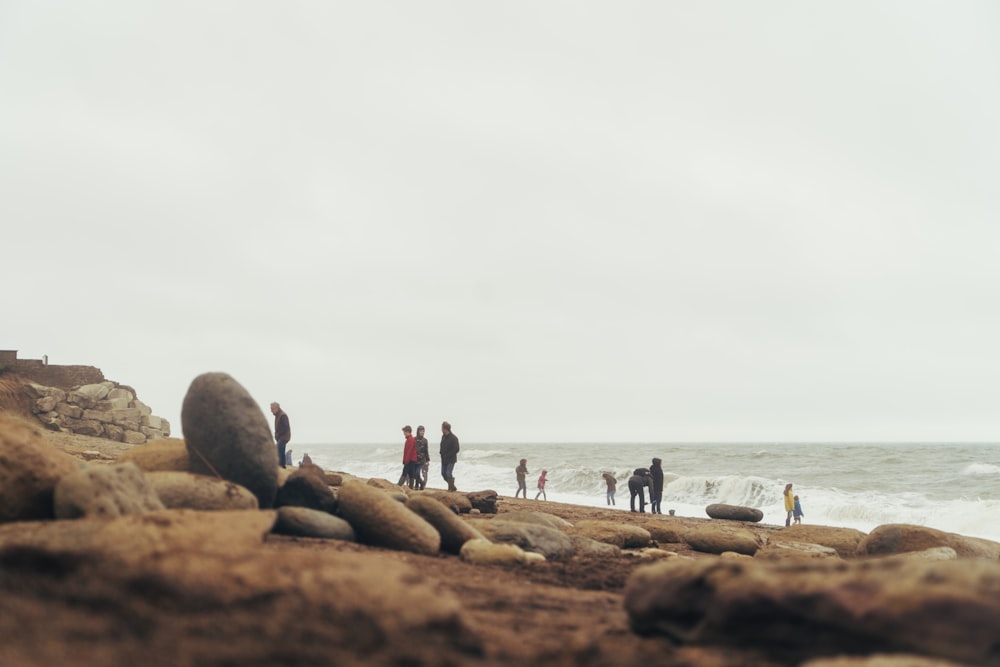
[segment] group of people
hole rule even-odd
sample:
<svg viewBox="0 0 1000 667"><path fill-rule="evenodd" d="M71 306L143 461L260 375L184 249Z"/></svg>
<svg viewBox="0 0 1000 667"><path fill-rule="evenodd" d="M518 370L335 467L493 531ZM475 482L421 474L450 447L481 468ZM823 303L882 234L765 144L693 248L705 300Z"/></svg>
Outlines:
<svg viewBox="0 0 1000 667"><path fill-rule="evenodd" d="M801 524L801 520L804 515L801 505L799 497L793 493L793 485L789 482L785 487L783 494L784 506L786 513L786 527L790 526L793 521L796 524Z"/></svg>
<svg viewBox="0 0 1000 667"><path fill-rule="evenodd" d="M419 425L415 437L410 426L406 425L401 429L404 435L403 468L398 484L401 486L405 485L412 489L425 489L430 465L430 456L428 442L424 436L425 428ZM459 440L452 430L449 422L445 421L441 424L442 436L440 443L441 470L442 478L447 482L449 491L457 491L454 475L454 468L460 448Z"/></svg>
<svg viewBox="0 0 1000 667"><path fill-rule="evenodd" d="M525 499L527 491L526 486L526 478L529 473L527 466L527 459L522 458L515 470L518 488L515 494L516 499L522 492ZM537 481L537 488L538 490L534 499L537 500L540 496L547 501L547 497L545 487L547 480L547 470L543 469Z"/></svg>
<svg viewBox="0 0 1000 667"><path fill-rule="evenodd" d="M645 513L645 489L649 487L650 507L650 513L657 514L662 514L661 505L664 482L664 476L662 466L662 459L653 457L649 468L636 468L628 481L628 486L630 494L630 512L636 512L636 499L640 500L638 513ZM612 484L613 477L608 481L609 476L606 472L604 480L608 482L609 498L610 504L614 504L614 496Z"/></svg>

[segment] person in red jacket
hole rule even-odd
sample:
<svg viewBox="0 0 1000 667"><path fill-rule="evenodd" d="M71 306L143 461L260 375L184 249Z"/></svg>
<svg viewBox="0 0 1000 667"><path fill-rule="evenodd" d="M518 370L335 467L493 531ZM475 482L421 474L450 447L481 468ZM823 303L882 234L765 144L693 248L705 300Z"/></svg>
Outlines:
<svg viewBox="0 0 1000 667"><path fill-rule="evenodd" d="M403 475L405 479L401 479L400 484L405 482L410 489L414 488L420 475L416 440L413 435L411 426L407 425L402 428L405 438L403 454Z"/></svg>
<svg viewBox="0 0 1000 667"><path fill-rule="evenodd" d="M542 499L547 501L546 491L545 493L545 487L547 480L547 470L543 469L538 479L537 485L538 491L535 497L536 501L540 495L544 498Z"/></svg>

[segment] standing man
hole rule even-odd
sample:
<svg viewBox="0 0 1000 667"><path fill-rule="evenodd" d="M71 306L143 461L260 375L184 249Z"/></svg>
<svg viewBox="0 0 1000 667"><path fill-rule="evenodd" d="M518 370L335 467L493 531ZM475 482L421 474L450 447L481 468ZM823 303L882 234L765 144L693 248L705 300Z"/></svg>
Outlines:
<svg viewBox="0 0 1000 667"><path fill-rule="evenodd" d="M656 514L662 514L660 507L663 492L664 476L661 464L662 462L660 458L653 458L650 470L652 481L652 486L650 490L650 512Z"/></svg>
<svg viewBox="0 0 1000 667"><path fill-rule="evenodd" d="M411 426L407 425L402 428L405 439L403 453L403 477L401 478L400 485L405 482L408 487L414 489L419 475L419 469L417 466L418 457L416 440L413 435Z"/></svg>
<svg viewBox="0 0 1000 667"><path fill-rule="evenodd" d="M457 491L453 472L460 446L458 438L452 433L451 426L446 420L441 425L442 431L442 436L440 444L440 449L442 477L448 482L448 491Z"/></svg>
<svg viewBox="0 0 1000 667"><path fill-rule="evenodd" d="M282 410L278 402L271 402L270 407L271 411L275 418L274 427L274 435L277 445L277 454L280 467L286 468L286 447L291 437L290 424L288 415Z"/></svg>
<svg viewBox="0 0 1000 667"><path fill-rule="evenodd" d="M417 429L416 441L419 472L419 477L417 480L418 488L422 490L426 488L430 459L429 454L429 446L428 441L424 435L425 429L421 424Z"/></svg>
<svg viewBox="0 0 1000 667"><path fill-rule="evenodd" d="M651 483L650 474L648 470L644 468L637 468L627 482L630 493L630 508L631 512L636 512L635 504L637 496L639 500L639 513L645 513L645 494L644 490L647 482Z"/></svg>

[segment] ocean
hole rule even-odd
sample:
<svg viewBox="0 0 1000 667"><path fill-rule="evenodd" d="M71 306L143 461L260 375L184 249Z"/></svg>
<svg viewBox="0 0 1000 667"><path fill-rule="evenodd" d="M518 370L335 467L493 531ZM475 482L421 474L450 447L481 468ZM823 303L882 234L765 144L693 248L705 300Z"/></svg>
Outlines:
<svg viewBox="0 0 1000 667"><path fill-rule="evenodd" d="M765 524L784 525L782 490L791 481L804 510L804 523L855 528L867 532L882 524L906 523L1000 541L1000 444L923 443L904 444L814 443L732 443L690 444L627 443L529 444L463 443L454 473L460 490L492 490L512 498L517 487L514 470L521 458L528 459L528 498L534 498L538 473L548 470L547 500L606 508L604 471L612 472L619 481L616 510L628 511L627 479L636 467L648 467L653 457L662 458L665 477L662 511L672 509L680 516L706 518L705 506L718 502L762 509ZM333 444L291 445L296 464L305 452L324 469L341 471L365 478L376 477L397 481L401 472L402 442L390 445L359 445ZM428 486L443 489L436 441L430 440L432 459Z"/></svg>

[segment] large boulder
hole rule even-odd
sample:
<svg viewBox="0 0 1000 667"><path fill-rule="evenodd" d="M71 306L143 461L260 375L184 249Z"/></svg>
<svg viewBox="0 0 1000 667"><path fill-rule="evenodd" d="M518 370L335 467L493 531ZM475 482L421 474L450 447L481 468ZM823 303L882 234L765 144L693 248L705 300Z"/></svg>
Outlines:
<svg viewBox="0 0 1000 667"><path fill-rule="evenodd" d="M37 426L9 413L0 412L0 522L54 518L53 496L55 488L60 479L78 470L82 463L46 442Z"/></svg>
<svg viewBox="0 0 1000 667"><path fill-rule="evenodd" d="M340 515L354 527L360 542L393 549L431 555L439 553L441 539L440 534L431 524L384 491L357 481L348 481L341 486L338 495Z"/></svg>
<svg viewBox="0 0 1000 667"><path fill-rule="evenodd" d="M708 559L673 559L635 570L625 588L625 605L631 627L639 634L664 635L679 643L752 649L774 654L782 664L799 664L803 659L827 655L908 652L939 657L973 665L1000 665L996 641L1000 633L1000 563L983 560L935 561L890 559L783 561Z"/></svg>
<svg viewBox="0 0 1000 667"><path fill-rule="evenodd" d="M247 489L232 482L208 476L179 471L155 471L145 473L145 478L165 507L172 509L188 509L208 511L259 509L257 498Z"/></svg>
<svg viewBox="0 0 1000 667"><path fill-rule="evenodd" d="M763 512L759 509L750 507L725 504L711 504L706 507L706 512L708 516L714 519L720 519L749 522L760 522L763 518Z"/></svg>
<svg viewBox="0 0 1000 667"><path fill-rule="evenodd" d="M190 457L191 471L201 474L215 475L246 487L257 497L260 508L273 508L277 489L278 468L277 453L269 426L260 407L243 387L228 374L215 372L200 375L191 383L182 405L182 429Z"/></svg>
<svg viewBox="0 0 1000 667"><path fill-rule="evenodd" d="M145 513L165 509L163 504L138 467L130 463L110 466L93 466L79 470L62 478L56 486L54 493L54 507L56 518L73 519L86 516L108 518Z"/></svg>
<svg viewBox="0 0 1000 667"><path fill-rule="evenodd" d="M983 558L993 560L1000 559L1000 543L984 539L964 536L927 527L907 524L888 524L879 526L873 530L858 544L857 553L864 556L885 555L914 551L922 551L937 547L949 547L954 549L959 558Z"/></svg>

